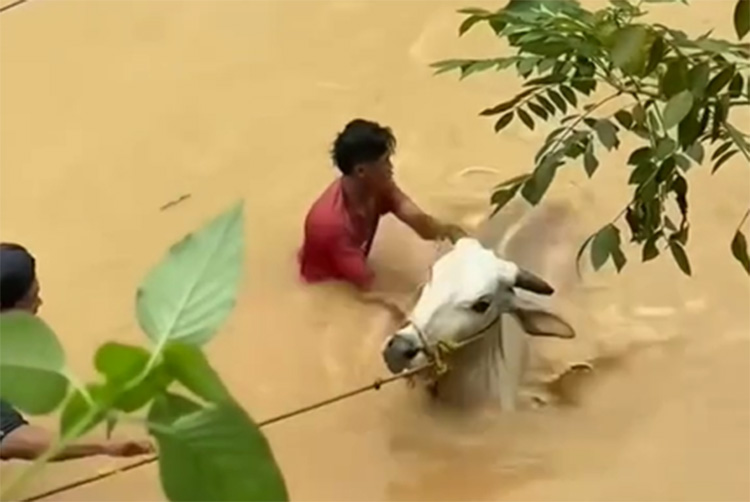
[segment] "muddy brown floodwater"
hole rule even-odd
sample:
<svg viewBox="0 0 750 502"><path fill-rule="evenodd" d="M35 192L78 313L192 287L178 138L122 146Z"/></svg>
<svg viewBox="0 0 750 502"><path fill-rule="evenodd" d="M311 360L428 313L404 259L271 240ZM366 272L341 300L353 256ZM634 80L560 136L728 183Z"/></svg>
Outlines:
<svg viewBox="0 0 750 502"><path fill-rule="evenodd" d="M22 241L37 254L45 303L42 314L62 336L71 367L84 378L93 378L92 355L103 339L143 343L133 318L134 287L170 244L241 197L246 204L247 262L241 297L228 325L206 350L236 397L258 420L369 381L385 371L378 348L392 326L386 312L357 304L343 286L304 287L296 279L295 255L307 206L335 175L326 154L334 134L350 119L361 115L391 125L401 141L396 161L399 181L427 210L471 227L483 220L491 184L526 170L548 128L530 132L514 125L498 137L476 111L511 95L520 86L512 75L479 75L460 83L452 76L432 77L429 62L447 57L495 54L505 49L482 29L457 40L458 9L481 1L98 1L34 0L3 14L0 23L1 160L0 219L3 240ZM750 499L750 283L729 253L729 241L750 197L750 171L738 155L714 177L696 168L690 176L692 278L683 277L669 256L643 265L634 249L625 273L585 274L586 305L558 298L558 307L579 330L578 340L535 342L535 348L552 366L583 358L605 363L571 406L522 411L512 415L428 412L399 384L266 429L295 500L488 500L737 501ZM605 156L595 180L586 182L576 166L562 173L549 195L576 207L581 230L595 230L626 202L624 153ZM435 256L435 249L389 219L379 234L373 258L381 290L406 303ZM148 466L54 498L61 501L161 501L156 467ZM732 0L696 0L689 6L653 5L653 17L695 34L715 27L717 36L731 37ZM52 465L29 491L34 492L117 465L112 459L95 459ZM158 208L184 194L192 196L163 212ZM1 469L5 480L21 466L5 462ZM741 129L750 130L749 117L739 117ZM489 167L458 176L466 167Z"/></svg>

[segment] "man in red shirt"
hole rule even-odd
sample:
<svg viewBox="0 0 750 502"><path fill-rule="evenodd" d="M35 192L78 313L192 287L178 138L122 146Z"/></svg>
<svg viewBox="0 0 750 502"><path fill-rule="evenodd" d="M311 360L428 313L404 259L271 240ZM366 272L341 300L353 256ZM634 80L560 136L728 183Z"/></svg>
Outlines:
<svg viewBox="0 0 750 502"><path fill-rule="evenodd" d="M449 239L454 242L466 233L458 226L442 223L424 212L405 194L398 187L393 179L393 166L390 158L395 149L396 139L389 128L367 120L356 119L348 123L335 140L332 152L333 161L343 175L332 183L313 204L306 217L304 229L304 243L299 255L301 276L307 281L342 280L353 284L361 290L369 290L375 275L366 263L381 215L392 213L425 240Z"/></svg>

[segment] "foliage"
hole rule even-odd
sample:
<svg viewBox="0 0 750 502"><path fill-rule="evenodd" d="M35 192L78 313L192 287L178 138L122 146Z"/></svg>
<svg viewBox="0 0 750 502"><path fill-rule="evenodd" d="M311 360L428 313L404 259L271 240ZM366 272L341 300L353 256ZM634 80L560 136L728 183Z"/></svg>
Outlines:
<svg viewBox="0 0 750 502"><path fill-rule="evenodd" d="M243 251L243 206L240 202L171 248L168 254L148 275L136 294L136 310L139 323L152 345L150 349L114 342L99 346L93 364L102 378L84 386L66 372L63 349L54 333L41 319L22 312L0 315L0 382L0 395L24 412L37 415L50 413L64 403L60 414L61 441L13 482L4 483L3 499L31 476L66 443L104 423L108 435L120 420L142 422L158 444L160 479L164 491L169 500L266 501L288 499L286 486L267 441L257 425L233 398L202 352L200 346L212 338L232 310L241 276Z"/></svg>
<svg viewBox="0 0 750 502"><path fill-rule="evenodd" d="M436 73L458 70L462 77L485 71L499 71L514 67L524 81L524 90L512 98L482 111L480 115L493 118L498 133L517 119L532 131L537 121L557 120L558 126L548 136L534 158L534 171L498 184L491 199L496 212L519 194L534 206L541 201L560 169L579 157L589 178L600 168L599 155L621 147L621 135L632 134L640 140L627 159L630 172L628 184L633 186L633 198L617 217L585 241L579 252L579 259L590 243L592 264L598 271L610 258L619 272L626 264L617 223L624 215L631 241L642 247L642 261L652 260L668 247L679 268L689 276L692 270L685 248L689 238L688 172L695 166L711 162L713 174L738 152L750 162L748 136L729 120L733 109L742 107L745 117L750 100L750 46L710 37L711 31L696 38L662 24L644 23L644 1L611 0L607 7L590 12L572 0L513 0L504 8L495 11L473 8L459 10L468 17L459 26L459 36L476 26L486 24L498 37L507 41L514 53L510 56L486 59L454 59L433 63ZM750 0L738 0L733 14L734 26L740 41L750 30ZM746 218L742 218L731 244L732 253L750 275L750 260L741 227ZM608 104L617 106L615 113L603 114L601 109ZM602 90L610 91L603 98L593 99Z"/></svg>

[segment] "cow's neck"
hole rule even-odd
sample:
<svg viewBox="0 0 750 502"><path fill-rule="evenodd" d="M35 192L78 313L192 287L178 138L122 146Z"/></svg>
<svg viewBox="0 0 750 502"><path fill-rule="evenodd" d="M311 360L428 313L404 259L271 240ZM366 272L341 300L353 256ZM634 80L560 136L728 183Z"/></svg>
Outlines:
<svg viewBox="0 0 750 502"><path fill-rule="evenodd" d="M465 346L452 355L450 362L450 370L436 382L434 389L436 398L447 403L461 405L479 405L496 402L504 409L513 409L515 401L515 389L507 389L507 370L503 359L501 346L502 328L502 322L498 321L480 340Z"/></svg>

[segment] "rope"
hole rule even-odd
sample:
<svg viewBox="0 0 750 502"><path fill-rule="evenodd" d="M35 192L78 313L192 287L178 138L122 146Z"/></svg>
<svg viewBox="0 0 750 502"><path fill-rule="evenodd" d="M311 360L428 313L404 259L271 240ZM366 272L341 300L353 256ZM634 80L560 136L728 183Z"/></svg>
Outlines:
<svg viewBox="0 0 750 502"><path fill-rule="evenodd" d="M259 429L318 409L372 390L379 390L383 386L399 380L409 378L432 368L437 368L438 364L442 363L442 358L438 357L425 364L413 369L385 378L378 378L372 383L285 413L281 414L258 423ZM153 456L148 458L105 472L69 483L32 496L21 500L21 502L33 502L102 480L112 476L132 470L152 463L158 460L158 456ZM461 342L457 342L451 347L451 351L458 350L484 337L485 333L501 318L499 316L475 334ZM445 355L447 349L443 348L438 350Z"/></svg>
<svg viewBox="0 0 750 502"><path fill-rule="evenodd" d="M0 7L0 13L7 11L28 1L30 0L16 0L16 1L2 7Z"/></svg>

